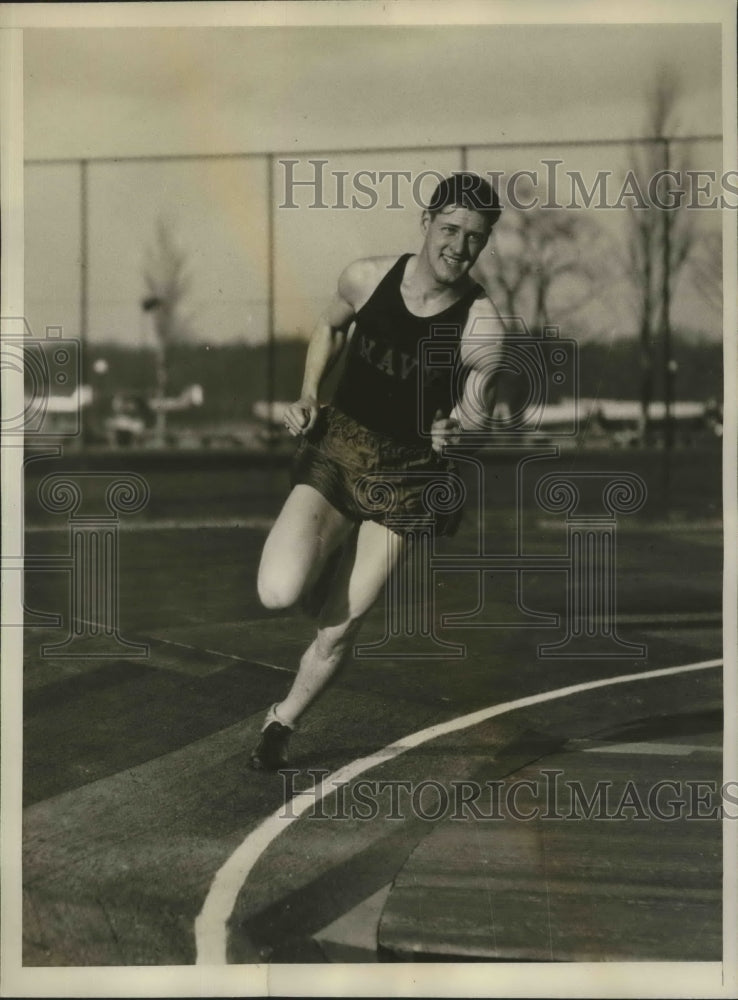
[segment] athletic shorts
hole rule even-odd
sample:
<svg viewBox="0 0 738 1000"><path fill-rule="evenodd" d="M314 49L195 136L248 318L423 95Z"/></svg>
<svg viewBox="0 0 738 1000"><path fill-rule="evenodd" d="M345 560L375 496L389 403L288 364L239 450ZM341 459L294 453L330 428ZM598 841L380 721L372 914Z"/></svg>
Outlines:
<svg viewBox="0 0 738 1000"><path fill-rule="evenodd" d="M465 488L452 462L441 458L427 445L408 445L369 430L333 406L325 406L320 410L315 426L300 441L292 466L292 485L308 484L322 494L330 504L351 520L378 522L400 535L430 528L436 536L450 536L456 533L461 519Z"/></svg>

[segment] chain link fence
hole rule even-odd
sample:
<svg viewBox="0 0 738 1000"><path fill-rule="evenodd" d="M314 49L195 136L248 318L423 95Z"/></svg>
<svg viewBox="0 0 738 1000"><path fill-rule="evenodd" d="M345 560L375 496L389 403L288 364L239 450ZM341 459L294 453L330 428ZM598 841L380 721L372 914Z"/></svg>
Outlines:
<svg viewBox="0 0 738 1000"><path fill-rule="evenodd" d="M582 391L599 379L599 395L639 399L643 380L622 367L643 362L646 341L654 372L652 394L674 402L674 356L699 344L719 345L721 334L721 211L738 203L736 177L722 175L722 141L717 135L667 138L364 150L27 162L26 177L26 316L36 337L51 325L82 342L83 380L93 386L98 403L97 434L126 394L144 402L163 391L156 374L157 357L165 350L169 428L195 429L204 443L229 435L241 441L262 437L279 404L298 393L306 340L343 267L354 258L416 250L421 240L421 211L439 177L464 168L491 177L499 189L504 213L475 271L504 315L520 317L532 333L545 325L558 325L562 334L620 358L619 370L592 375ZM156 280L163 289L176 257L181 280L164 345ZM720 392L721 373L714 370L702 386L682 385L682 397ZM202 406L190 391L194 382L203 388Z"/></svg>

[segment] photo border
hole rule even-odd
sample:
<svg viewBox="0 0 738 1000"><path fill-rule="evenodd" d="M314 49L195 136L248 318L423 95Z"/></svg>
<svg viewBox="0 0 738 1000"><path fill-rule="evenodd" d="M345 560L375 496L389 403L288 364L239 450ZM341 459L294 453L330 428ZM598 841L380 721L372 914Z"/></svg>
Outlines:
<svg viewBox="0 0 738 1000"><path fill-rule="evenodd" d="M2 632L2 857L2 981L2 996L254 996L270 994L316 996L392 995L407 996L736 997L738 988L736 897L738 841L738 824L724 823L724 954L722 963L593 963L549 965L495 963L386 965L183 967L22 968L20 964L20 884L22 685L17 667L21 660L22 630L9 628ZM720 22L723 27L723 84L724 170L736 169L736 11L733 3L707 0L701 4L644 0L640 3L566 2L425 2L309 2L203 3L0 4L0 90L2 129L0 136L0 200L3 212L3 242L0 315L23 315L23 28L350 25L586 23L621 24ZM723 581L724 627L725 775L733 774L738 756L735 707L738 703L735 551L738 547L736 484L737 427L735 386L727 382L723 466L725 572ZM737 213L724 213L724 376L738 371ZM2 551L22 551L22 448L2 447ZM2 570L2 620L13 619L22 606L20 574ZM3 408L13 407L22 396L22 380L2 371Z"/></svg>

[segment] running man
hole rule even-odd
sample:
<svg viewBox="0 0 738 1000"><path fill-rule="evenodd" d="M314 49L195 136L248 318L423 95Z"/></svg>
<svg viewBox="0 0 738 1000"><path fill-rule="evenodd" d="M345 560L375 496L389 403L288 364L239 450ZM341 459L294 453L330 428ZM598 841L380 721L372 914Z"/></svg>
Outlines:
<svg viewBox="0 0 738 1000"><path fill-rule="evenodd" d="M286 409L285 424L292 435L302 437L294 461L292 489L266 541L258 573L258 592L263 605L271 609L287 608L308 597L317 619L317 634L302 658L287 697L269 710L250 764L256 769L277 770L288 765L287 742L300 717L335 676L350 654L361 624L403 554L413 515L428 521L422 497L430 474L442 478L450 463L443 456L444 445L459 443L461 432L483 426L493 407L494 377L489 358L472 343L478 330L501 337L504 331L498 312L469 272L483 250L500 215L499 198L489 183L475 174L457 173L439 183L422 218L423 244L417 255L367 258L353 262L341 274L337 290L309 341L301 398ZM466 371L462 399L455 399L451 376L431 367L422 372L418 346L438 326L457 330L459 362ZM367 507L357 486L368 473L385 474L394 485L392 510L378 513ZM346 363L331 406L319 406L320 382L346 348ZM454 517L436 517L435 535L454 533ZM389 515L403 514L403 528L385 524Z"/></svg>

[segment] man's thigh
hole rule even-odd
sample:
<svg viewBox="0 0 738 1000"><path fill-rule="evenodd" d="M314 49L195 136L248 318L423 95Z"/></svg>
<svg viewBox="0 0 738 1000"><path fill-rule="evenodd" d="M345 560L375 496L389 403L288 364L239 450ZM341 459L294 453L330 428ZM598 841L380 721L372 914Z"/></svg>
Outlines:
<svg viewBox="0 0 738 1000"><path fill-rule="evenodd" d="M354 537L345 545L343 555L319 618L319 627L326 628L363 617L377 599L389 576L404 552L404 541L400 536L378 523L368 521L362 523Z"/></svg>
<svg viewBox="0 0 738 1000"><path fill-rule="evenodd" d="M305 484L298 484L293 489L284 504L271 530L264 547L261 570L267 572L289 572L306 580L316 576L330 552L346 538L355 524L335 508L314 488Z"/></svg>

